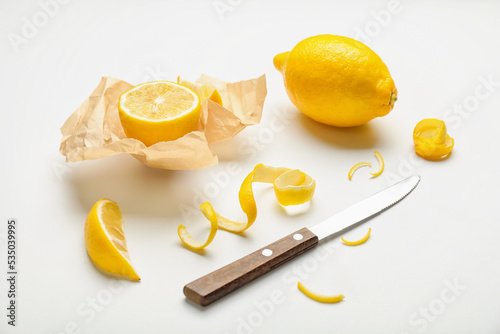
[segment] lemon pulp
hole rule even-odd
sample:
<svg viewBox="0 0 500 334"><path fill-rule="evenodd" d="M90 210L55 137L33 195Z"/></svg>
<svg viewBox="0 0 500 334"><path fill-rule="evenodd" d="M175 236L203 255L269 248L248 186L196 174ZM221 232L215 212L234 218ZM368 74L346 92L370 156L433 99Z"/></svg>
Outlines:
<svg viewBox="0 0 500 334"><path fill-rule="evenodd" d="M155 81L142 84L134 87L121 95L118 105L120 120L127 137L136 139L142 142L148 147L159 142L175 140L196 129L199 121L200 113L200 100L196 93L187 87L168 81Z"/></svg>

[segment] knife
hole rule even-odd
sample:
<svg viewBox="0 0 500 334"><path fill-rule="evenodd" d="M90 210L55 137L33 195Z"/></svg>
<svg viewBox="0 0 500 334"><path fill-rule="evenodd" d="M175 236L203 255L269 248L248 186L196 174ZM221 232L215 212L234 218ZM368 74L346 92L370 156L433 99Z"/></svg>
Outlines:
<svg viewBox="0 0 500 334"><path fill-rule="evenodd" d="M236 261L202 277L184 286L184 293L187 298L202 306L206 306L284 263L316 246L320 240L335 234L364 221L373 216L387 209L407 196L418 184L421 176L414 175L403 180L351 206L310 228L305 227L278 240Z"/></svg>

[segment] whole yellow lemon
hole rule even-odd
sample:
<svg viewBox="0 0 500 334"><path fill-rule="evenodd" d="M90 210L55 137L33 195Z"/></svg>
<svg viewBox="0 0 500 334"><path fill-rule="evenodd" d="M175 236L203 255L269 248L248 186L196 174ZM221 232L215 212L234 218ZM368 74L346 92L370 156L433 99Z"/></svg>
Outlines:
<svg viewBox="0 0 500 334"><path fill-rule="evenodd" d="M331 35L318 35L306 39L300 42L290 51L279 54L274 57L274 67L282 73L287 94L294 105L302 112L311 118L322 123L339 127L350 127L364 124L377 117L385 116L392 110L397 99L397 90L387 67L378 55L365 45L359 41L346 37Z"/></svg>

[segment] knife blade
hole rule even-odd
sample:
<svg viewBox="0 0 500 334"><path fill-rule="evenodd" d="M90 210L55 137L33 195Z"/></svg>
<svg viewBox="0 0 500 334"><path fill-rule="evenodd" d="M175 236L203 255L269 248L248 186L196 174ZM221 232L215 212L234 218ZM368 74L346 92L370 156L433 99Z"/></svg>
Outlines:
<svg viewBox="0 0 500 334"><path fill-rule="evenodd" d="M309 229L305 227L278 240L242 258L208 274L184 286L183 292L188 299L202 306L206 306L259 277L273 269L318 245L319 241L327 237L332 236L348 228L361 223L389 208L403 199L417 186L421 176L413 175L363 200L352 205L333 216L315 225Z"/></svg>

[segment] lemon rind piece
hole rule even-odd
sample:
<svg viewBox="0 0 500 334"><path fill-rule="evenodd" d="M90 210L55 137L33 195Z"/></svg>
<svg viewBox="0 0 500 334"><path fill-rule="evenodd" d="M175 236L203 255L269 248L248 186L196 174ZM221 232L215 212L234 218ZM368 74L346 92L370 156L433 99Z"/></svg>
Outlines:
<svg viewBox="0 0 500 334"><path fill-rule="evenodd" d="M413 134L413 138L416 154L427 160L434 161L440 161L449 157L454 147L454 139L447 134L446 124L442 120L434 119L424 119L419 121L415 127ZM430 136L425 132L429 132L434 135Z"/></svg>
<svg viewBox="0 0 500 334"><path fill-rule="evenodd" d="M200 207L200 209L207 219L210 221L211 225L209 235L204 243L200 242L193 238L187 230L185 226L181 224L178 228L178 235L184 245L188 248L192 250L201 250L208 246L213 240L216 234L218 227L217 215L213 209L212 205L208 202L204 202Z"/></svg>
<svg viewBox="0 0 500 334"><path fill-rule="evenodd" d="M274 188L276 197L279 203L284 206L297 205L305 203L312 199L315 189L315 181L312 177L297 169L292 169L280 167L279 168L258 164L250 174L245 179L240 189L239 196L240 205L243 211L247 216L247 224L230 220L218 214L219 224L220 228L233 233L240 233L246 230L255 222L257 215L257 209L252 187L252 182L272 183Z"/></svg>
<svg viewBox="0 0 500 334"><path fill-rule="evenodd" d="M371 163L365 162L361 162L356 164L349 170L348 175L349 180L351 180L355 172L360 168L364 167L368 167L372 165Z"/></svg>
<svg viewBox="0 0 500 334"><path fill-rule="evenodd" d="M254 180L255 169L249 173L242 183L239 192L239 200L240 206L247 217L247 223L242 223L228 219L219 214L217 216L220 228L227 231L235 233L242 233L247 229L255 222L257 215L257 208L255 200L253 193L252 184Z"/></svg>
<svg viewBox="0 0 500 334"><path fill-rule="evenodd" d="M314 193L316 184L313 178L299 170L286 168L277 168L258 164L245 178L241 185L238 196L240 205L247 218L247 223L238 222L228 219L214 211L211 205L207 202L202 205L206 209L204 213L206 218L210 220L212 228L211 231L217 228L234 233L241 233L248 229L256 221L257 213L257 207L253 191L253 182L272 183L274 188L276 197L279 203L285 206L302 204L311 200ZM183 225L178 226L178 235L186 246L192 250L199 250L205 248L213 239L215 232L209 235L210 242L201 243L192 238Z"/></svg>
<svg viewBox="0 0 500 334"><path fill-rule="evenodd" d="M382 174L383 170L384 170L385 164L384 160L381 154L377 151L375 151L374 154L377 160L378 164L378 168L377 172L373 173L369 173L374 177L376 177Z"/></svg>
<svg viewBox="0 0 500 334"><path fill-rule="evenodd" d="M366 235L362 238L356 241L348 241L343 238L343 235L341 238L344 243L349 246L356 246L362 244L366 242L370 236L371 232L371 228L370 227Z"/></svg>
<svg viewBox="0 0 500 334"><path fill-rule="evenodd" d="M297 285L299 290L305 295L311 299L312 299L318 302L325 303L337 303L343 300L345 296L341 294L328 296L318 294L308 289L299 281Z"/></svg>
<svg viewBox="0 0 500 334"><path fill-rule="evenodd" d="M445 122L441 120L437 119L430 118L428 119L424 119L418 122L414 129L413 136L414 140L421 139L429 140L437 144L442 144L445 142L447 135L447 128ZM434 136L429 137L427 131L431 131Z"/></svg>

